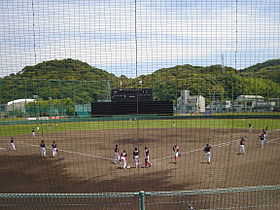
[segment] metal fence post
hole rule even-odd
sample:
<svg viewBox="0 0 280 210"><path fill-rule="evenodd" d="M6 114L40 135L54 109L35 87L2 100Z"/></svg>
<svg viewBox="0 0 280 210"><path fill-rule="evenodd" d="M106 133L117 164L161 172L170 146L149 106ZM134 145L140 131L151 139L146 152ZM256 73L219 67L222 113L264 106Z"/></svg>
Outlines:
<svg viewBox="0 0 280 210"><path fill-rule="evenodd" d="M141 210L145 210L145 192L144 191L140 191L139 193L140 199L140 207L139 205L140 209Z"/></svg>

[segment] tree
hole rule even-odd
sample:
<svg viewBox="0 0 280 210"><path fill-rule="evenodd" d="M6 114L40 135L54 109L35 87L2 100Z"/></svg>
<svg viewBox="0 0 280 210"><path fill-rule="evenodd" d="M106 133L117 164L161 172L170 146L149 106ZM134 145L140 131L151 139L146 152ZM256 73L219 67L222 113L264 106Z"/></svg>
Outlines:
<svg viewBox="0 0 280 210"><path fill-rule="evenodd" d="M73 100L70 98L67 98L63 99L51 99L47 100L39 99L33 102L29 102L25 107L26 112L31 116L37 117L42 116L52 116L57 115L61 116L64 115L71 116L75 114L75 109Z"/></svg>

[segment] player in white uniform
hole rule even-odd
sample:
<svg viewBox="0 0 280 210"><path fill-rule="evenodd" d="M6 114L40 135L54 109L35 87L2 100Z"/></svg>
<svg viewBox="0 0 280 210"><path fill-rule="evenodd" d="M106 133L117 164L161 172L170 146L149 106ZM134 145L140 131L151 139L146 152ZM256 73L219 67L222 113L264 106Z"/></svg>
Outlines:
<svg viewBox="0 0 280 210"><path fill-rule="evenodd" d="M264 146L265 140L265 136L266 135L263 134L259 135L259 140L260 146L258 147L263 148Z"/></svg>
<svg viewBox="0 0 280 210"><path fill-rule="evenodd" d="M57 154L58 150L57 145L55 141L53 141L52 146L51 144L52 148L52 151L51 149L53 159Z"/></svg>
<svg viewBox="0 0 280 210"><path fill-rule="evenodd" d="M179 161L180 156L181 156L180 150L181 149L177 148L175 154L175 163L176 165Z"/></svg>
<svg viewBox="0 0 280 210"><path fill-rule="evenodd" d="M11 137L10 144L10 150L15 151L16 149L16 148L13 137Z"/></svg>
<svg viewBox="0 0 280 210"><path fill-rule="evenodd" d="M206 155L207 164L210 164L211 162L211 146L208 145L210 144L206 144L205 148L204 149L205 157Z"/></svg>
<svg viewBox="0 0 280 210"><path fill-rule="evenodd" d="M127 154L125 150L121 153L120 158L120 162L123 169L126 169L127 167Z"/></svg>
<svg viewBox="0 0 280 210"><path fill-rule="evenodd" d="M249 132L252 132L253 128L252 124L250 123L249 122L248 128Z"/></svg>
<svg viewBox="0 0 280 210"><path fill-rule="evenodd" d="M265 129L263 129L263 133L262 133L264 137L264 141L268 140L267 139L267 128Z"/></svg>
<svg viewBox="0 0 280 210"><path fill-rule="evenodd" d="M135 162L135 168L139 168L141 166L140 159L140 153L138 149L136 147L133 152L133 158Z"/></svg>
<svg viewBox="0 0 280 210"><path fill-rule="evenodd" d="M245 139L243 138L241 138L240 143L239 154L245 154Z"/></svg>
<svg viewBox="0 0 280 210"><path fill-rule="evenodd" d="M40 156L42 157L46 157L46 149L45 145L44 140L42 140L40 146Z"/></svg>
<svg viewBox="0 0 280 210"><path fill-rule="evenodd" d="M114 163L116 164L120 161L120 157L118 145L116 145L114 151Z"/></svg>
<svg viewBox="0 0 280 210"><path fill-rule="evenodd" d="M33 127L31 134L33 138L35 138L35 134L36 136L35 131Z"/></svg>
<svg viewBox="0 0 280 210"><path fill-rule="evenodd" d="M151 167L152 164L151 164L150 160L149 151L147 147L145 147L144 155L145 159L145 167Z"/></svg>
<svg viewBox="0 0 280 210"><path fill-rule="evenodd" d="M177 145L176 143L172 148L172 151L174 155L174 160L175 162L173 163L177 163L179 161L180 151L178 146Z"/></svg>

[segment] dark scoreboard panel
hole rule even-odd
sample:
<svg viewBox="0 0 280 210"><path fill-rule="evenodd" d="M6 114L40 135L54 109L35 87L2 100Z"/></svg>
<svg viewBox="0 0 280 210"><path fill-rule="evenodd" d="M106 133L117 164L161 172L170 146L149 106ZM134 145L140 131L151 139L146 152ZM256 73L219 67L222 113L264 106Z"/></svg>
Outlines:
<svg viewBox="0 0 280 210"><path fill-rule="evenodd" d="M152 89L144 88L129 88L125 89L113 89L111 92L111 101L114 102L127 102L146 101L153 101Z"/></svg>
<svg viewBox="0 0 280 210"><path fill-rule="evenodd" d="M142 114L173 114L173 103L168 101L157 101L143 102L143 101L138 103L136 102L102 102L92 103L92 116L109 115L121 115Z"/></svg>

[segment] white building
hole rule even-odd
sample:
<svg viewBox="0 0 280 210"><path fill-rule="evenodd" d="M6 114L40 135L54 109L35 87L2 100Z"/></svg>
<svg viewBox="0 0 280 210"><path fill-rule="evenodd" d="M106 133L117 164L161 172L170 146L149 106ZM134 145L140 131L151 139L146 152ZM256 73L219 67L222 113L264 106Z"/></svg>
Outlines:
<svg viewBox="0 0 280 210"><path fill-rule="evenodd" d="M253 110L253 104L257 102L262 102L264 101L264 97L263 96L255 95L239 95L233 103L233 111L236 112L252 112Z"/></svg>
<svg viewBox="0 0 280 210"><path fill-rule="evenodd" d="M272 101L270 102L265 101L265 99L263 96L257 95L241 95L237 97L233 104L233 110L236 112L261 112L272 111L276 103Z"/></svg>
<svg viewBox="0 0 280 210"><path fill-rule="evenodd" d="M246 101L244 102L249 101L247 102L253 101L257 101L261 102L264 101L264 97L259 95L239 95L236 99L236 101L242 101L242 102Z"/></svg>
<svg viewBox="0 0 280 210"><path fill-rule="evenodd" d="M37 99L16 99L18 100L14 100L7 103L6 108L7 111L11 111L15 110L24 112L25 110L25 106L27 103L35 101Z"/></svg>
<svg viewBox="0 0 280 210"><path fill-rule="evenodd" d="M273 107L273 109L272 107L273 111L280 111L280 98L272 98L269 100Z"/></svg>
<svg viewBox="0 0 280 210"><path fill-rule="evenodd" d="M195 95L191 96L189 90L181 90L181 95L177 100L177 112L180 113L204 113L205 111L205 99L203 96L199 95Z"/></svg>
<svg viewBox="0 0 280 210"><path fill-rule="evenodd" d="M221 113L230 112L232 107L232 105L231 101L226 101L214 100L216 101L212 101L210 105L207 106L207 108L208 112L213 113Z"/></svg>

